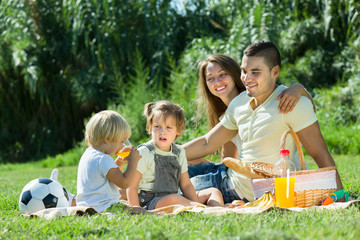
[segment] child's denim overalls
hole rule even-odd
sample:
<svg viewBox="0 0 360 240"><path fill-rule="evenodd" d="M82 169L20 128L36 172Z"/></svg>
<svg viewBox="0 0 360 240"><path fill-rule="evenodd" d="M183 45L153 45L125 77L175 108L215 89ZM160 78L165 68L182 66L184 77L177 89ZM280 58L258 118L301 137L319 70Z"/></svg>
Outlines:
<svg viewBox="0 0 360 240"><path fill-rule="evenodd" d="M141 190L139 194L139 202L141 207L147 208L147 204L153 199L157 197L162 197L169 194L178 193L181 171L181 167L178 161L180 150L173 142L172 147L172 152L177 156L165 156L155 153L155 147L149 142L148 142L139 146L144 146L148 148L150 152L152 152L154 156L155 166L155 180L154 187L152 191L147 191Z"/></svg>

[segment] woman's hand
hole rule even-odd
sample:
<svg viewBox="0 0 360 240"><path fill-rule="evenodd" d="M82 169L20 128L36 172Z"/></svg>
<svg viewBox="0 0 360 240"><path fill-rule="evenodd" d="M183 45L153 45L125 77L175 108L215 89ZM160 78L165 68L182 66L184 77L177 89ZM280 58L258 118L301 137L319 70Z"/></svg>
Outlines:
<svg viewBox="0 0 360 240"><path fill-rule="evenodd" d="M280 100L278 108L280 112L285 114L292 111L298 102L299 100L302 95L304 88L301 84L295 83L297 84L294 84L290 87L286 89L279 94L275 100Z"/></svg>

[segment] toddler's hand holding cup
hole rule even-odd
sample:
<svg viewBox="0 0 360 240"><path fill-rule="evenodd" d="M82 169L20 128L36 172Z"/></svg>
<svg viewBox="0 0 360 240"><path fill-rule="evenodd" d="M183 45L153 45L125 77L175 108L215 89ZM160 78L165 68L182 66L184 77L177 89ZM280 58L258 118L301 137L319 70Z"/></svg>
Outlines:
<svg viewBox="0 0 360 240"><path fill-rule="evenodd" d="M127 161L129 160L131 161L137 159L135 160L139 160L141 157L141 156L139 152L135 146L132 146L132 145L128 139L124 142L123 146L125 147L117 154L123 161Z"/></svg>

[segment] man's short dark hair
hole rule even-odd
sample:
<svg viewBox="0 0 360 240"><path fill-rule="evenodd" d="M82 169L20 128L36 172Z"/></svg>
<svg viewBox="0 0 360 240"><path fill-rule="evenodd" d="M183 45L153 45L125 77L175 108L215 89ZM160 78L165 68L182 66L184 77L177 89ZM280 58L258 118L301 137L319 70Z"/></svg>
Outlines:
<svg viewBox="0 0 360 240"><path fill-rule="evenodd" d="M244 55L247 56L252 56L263 57L265 58L265 62L269 68L271 70L274 66L279 65L280 68L281 66L281 59L280 54L275 44L269 41L260 41L252 44L247 47L244 51Z"/></svg>

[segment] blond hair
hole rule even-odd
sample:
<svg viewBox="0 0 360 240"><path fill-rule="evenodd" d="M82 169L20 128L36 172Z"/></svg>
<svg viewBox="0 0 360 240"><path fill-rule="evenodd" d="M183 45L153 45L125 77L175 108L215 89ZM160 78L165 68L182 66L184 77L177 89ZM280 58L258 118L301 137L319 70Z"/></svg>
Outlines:
<svg viewBox="0 0 360 240"><path fill-rule="evenodd" d="M131 129L129 125L125 119L118 113L114 111L109 110L105 110L97 113L91 117L89 121L86 126L85 139L87 145L95 147L100 146L105 143L112 142L117 142L129 138L131 134Z"/></svg>
<svg viewBox="0 0 360 240"><path fill-rule="evenodd" d="M177 104L172 103L171 101L163 100L161 101L148 103L145 105L144 114L147 119L146 129L149 134L151 134L152 130L153 120L155 115L167 118L167 117L172 116L176 119L176 127L178 132L181 133L175 138L178 138L182 133L185 129L185 117L183 109Z"/></svg>

